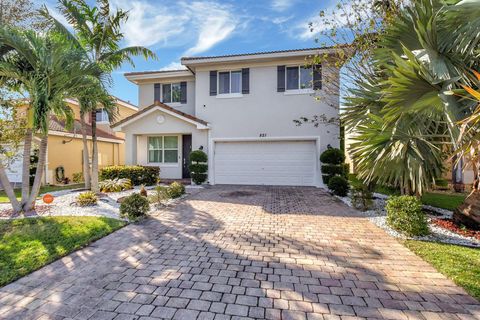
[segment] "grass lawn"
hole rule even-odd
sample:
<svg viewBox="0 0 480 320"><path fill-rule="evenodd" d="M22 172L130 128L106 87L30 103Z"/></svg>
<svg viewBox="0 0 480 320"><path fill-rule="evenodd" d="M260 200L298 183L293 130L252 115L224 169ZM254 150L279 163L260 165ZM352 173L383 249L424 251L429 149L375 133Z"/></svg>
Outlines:
<svg viewBox="0 0 480 320"><path fill-rule="evenodd" d="M456 193L434 192L430 192L425 194L420 198L423 204L454 211L453 210L456 208L464 201L467 195L462 193ZM391 196L392 195L400 195L400 192L394 188L386 186L377 185L374 190L375 192ZM361 181L353 174L349 174L349 181L352 187L361 185Z"/></svg>
<svg viewBox="0 0 480 320"><path fill-rule="evenodd" d="M429 205L440 208L451 210L453 211L455 209L465 200L466 194L458 193L459 194L436 193L427 193L422 196L421 200L423 204Z"/></svg>
<svg viewBox="0 0 480 320"><path fill-rule="evenodd" d="M85 184L70 184L72 185L59 186L47 185L40 188L40 194L57 191L62 190L70 189L83 188ZM7 196L3 190L0 190L0 203L6 203L10 202ZM15 189L15 193L18 199L22 198L21 197L21 189Z"/></svg>
<svg viewBox="0 0 480 320"><path fill-rule="evenodd" d="M458 285L461 286L474 297L480 299L480 249L469 248L453 245L409 240L405 242L406 246L425 260L433 265L437 270L451 279Z"/></svg>
<svg viewBox="0 0 480 320"><path fill-rule="evenodd" d="M33 271L93 241L103 237L125 225L124 221L100 217L50 217L46 218L28 218L5 221L0 221L0 286L4 285Z"/></svg>

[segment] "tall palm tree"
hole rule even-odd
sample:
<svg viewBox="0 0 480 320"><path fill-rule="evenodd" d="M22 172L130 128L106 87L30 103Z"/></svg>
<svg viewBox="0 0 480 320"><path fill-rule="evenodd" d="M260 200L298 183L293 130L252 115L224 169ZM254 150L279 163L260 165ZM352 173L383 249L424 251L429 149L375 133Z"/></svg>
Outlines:
<svg viewBox="0 0 480 320"><path fill-rule="evenodd" d="M123 34L121 31L122 24L126 22L128 18L128 12L120 9L112 11L108 0L97 0L97 6L91 7L83 0L59 0L59 9L75 30L74 34L70 33L68 29L57 20L51 16L45 7L42 11L43 15L49 19L56 29L68 37L75 40L80 48L82 48L91 61L97 63L103 71L110 72L119 67L125 62L134 65L132 56L142 55L145 59L152 58L156 58L156 55L148 49L140 46L136 46L121 48L120 43L123 39ZM96 131L96 106L107 100L96 100L90 96L85 96L83 101L91 100L83 106L85 111L88 106L92 107L91 114L92 121L91 125L92 129L92 153L91 188L94 191L98 191L98 153ZM113 114L115 112L111 108L113 104L111 100L109 103L102 105L104 109Z"/></svg>
<svg viewBox="0 0 480 320"><path fill-rule="evenodd" d="M75 49L73 43L48 32L42 35L32 31L3 27L0 30L0 83L14 82L17 90L27 93L29 97L28 115L29 121L28 127L32 133L27 133L24 143L31 141L31 135L38 134L40 138L39 155L38 164L34 181L31 190L22 196L22 201L18 202L6 177L5 168L0 166L0 178L15 212L28 211L32 209L40 188L44 173L48 139L48 126L50 114L54 114L66 120L68 125L72 125L73 117L73 112L64 102L64 98L74 91L92 84L86 81L87 76L98 76L99 72L98 66L85 60L81 52ZM23 166L30 161L30 149L25 149L23 156ZM28 179L21 184L28 184Z"/></svg>

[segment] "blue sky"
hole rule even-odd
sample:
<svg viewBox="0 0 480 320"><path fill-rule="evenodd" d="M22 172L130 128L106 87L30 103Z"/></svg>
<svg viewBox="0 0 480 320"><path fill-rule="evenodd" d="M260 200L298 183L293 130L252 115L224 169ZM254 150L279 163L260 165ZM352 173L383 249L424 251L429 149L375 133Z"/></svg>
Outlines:
<svg viewBox="0 0 480 320"><path fill-rule="evenodd" d="M110 92L121 99L137 103L137 87L123 77L124 72L168 69L178 69L180 57L185 56L214 55L315 47L314 35L309 30L308 23L317 19L319 12L335 5L335 0L229 0L217 1L203 0L193 1L171 0L110 0L113 5L130 11L129 19L123 29L125 36L123 46L140 45L148 47L157 54L158 60L145 61L141 58L135 58L135 67L124 65L113 73L114 84ZM55 10L56 2L52 0L35 2L40 4L45 3L54 16L61 20Z"/></svg>

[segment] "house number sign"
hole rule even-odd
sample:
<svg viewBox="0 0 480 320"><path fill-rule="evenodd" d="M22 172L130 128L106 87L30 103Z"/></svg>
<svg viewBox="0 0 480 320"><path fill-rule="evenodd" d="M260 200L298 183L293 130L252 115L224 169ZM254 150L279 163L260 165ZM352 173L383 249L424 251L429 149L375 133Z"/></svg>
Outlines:
<svg viewBox="0 0 480 320"><path fill-rule="evenodd" d="M261 133L260 132L259 137L267 137L267 134L265 133Z"/></svg>

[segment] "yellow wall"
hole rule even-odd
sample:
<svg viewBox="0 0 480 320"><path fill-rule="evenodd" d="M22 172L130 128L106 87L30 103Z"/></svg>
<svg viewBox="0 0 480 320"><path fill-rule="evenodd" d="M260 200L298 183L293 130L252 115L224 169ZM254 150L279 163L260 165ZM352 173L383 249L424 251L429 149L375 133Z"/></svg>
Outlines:
<svg viewBox="0 0 480 320"><path fill-rule="evenodd" d="M55 177L55 169L60 166L64 167L65 178L66 177L73 179L73 173L82 172L83 160L82 155L83 147L82 138L77 138L71 139L67 137L56 136L50 135L48 141L48 165L47 182L55 184L57 183ZM115 165L124 164L124 144L113 143L111 142L98 141L99 167L100 168L111 165ZM88 142L89 153L90 159L92 144L90 139Z"/></svg>

